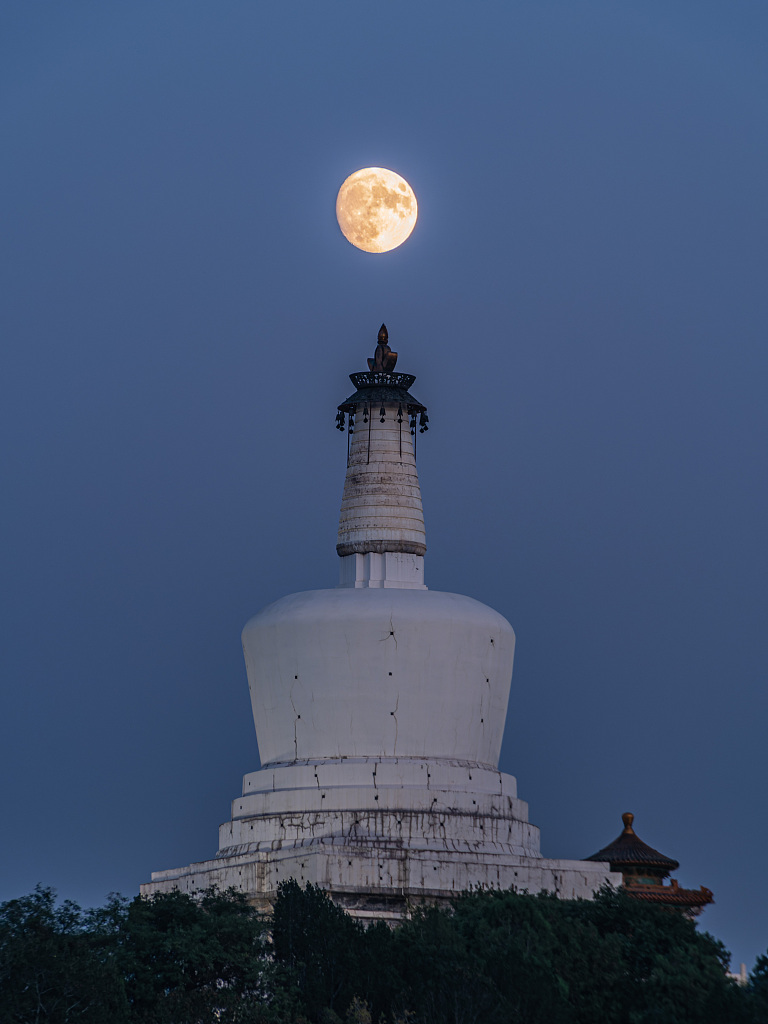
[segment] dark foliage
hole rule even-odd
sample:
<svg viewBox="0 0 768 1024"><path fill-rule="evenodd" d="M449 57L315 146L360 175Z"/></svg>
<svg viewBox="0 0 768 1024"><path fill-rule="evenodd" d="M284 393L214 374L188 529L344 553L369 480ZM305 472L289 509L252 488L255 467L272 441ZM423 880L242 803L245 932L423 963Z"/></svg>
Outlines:
<svg viewBox="0 0 768 1024"><path fill-rule="evenodd" d="M272 927L275 958L288 969L307 1013L312 1020L319 1019L322 1009L344 1012L357 992L359 949L364 937L364 929L331 901L323 890L308 883L304 891L294 879L280 883L278 899L275 904Z"/></svg>
<svg viewBox="0 0 768 1024"><path fill-rule="evenodd" d="M122 975L113 955L112 943L103 941L91 918L69 900L57 908L54 891L38 886L32 894L0 905L0 1024L26 1024L31 1021L49 1024L103 1024L104 1020L121 1024L129 1019Z"/></svg>
<svg viewBox="0 0 768 1024"><path fill-rule="evenodd" d="M136 899L128 907L117 936L120 945L119 958L124 970L126 991L131 1011L131 1020L148 1024L179 1024L198 1021L257 1022L265 1019L266 989L265 926L240 892L210 890L197 900L179 892L161 893L146 899Z"/></svg>
<svg viewBox="0 0 768 1024"><path fill-rule="evenodd" d="M32 895L0 905L0 1024L93 1022L97 1024L201 1024L205 1023L258 1024L272 1020L272 1003L277 1011L281 998L270 999L271 959L267 954L266 927L240 893L209 891L194 898L175 892L127 901L113 896L103 908L86 913L69 901L57 908L52 890L37 888Z"/></svg>
<svg viewBox="0 0 768 1024"><path fill-rule="evenodd" d="M0 1024L219 1024L585 1024L766 1024L768 1020L768 956L760 957L746 987L740 988L726 977L727 955L721 944L678 914L632 901L620 892L605 890L593 901L564 901L551 896L482 891L461 896L448 911L425 907L395 930L381 923L365 928L332 903L323 890L291 881L281 885L272 922L264 921L238 892L211 890L193 897L175 892L127 901L112 896L103 907L87 913L68 901L57 907L53 891L39 887L31 895L0 905Z"/></svg>
<svg viewBox="0 0 768 1024"><path fill-rule="evenodd" d="M454 966L444 957L435 980L418 989L413 981L409 987L418 1014L426 1022L452 1020L541 1024L545 1022L667 1024L736 1022L739 1018L739 992L725 977L726 961L722 946L684 917L632 901L622 893L606 889L593 901L562 901L546 894L533 896L502 892L481 892L459 898L448 921ZM433 953L421 968L418 951L425 949L424 933L434 932L438 911L420 915L400 931L403 938L413 933L409 970L426 978L433 970ZM467 1000L467 991L474 989L474 998ZM447 947L443 940L434 947Z"/></svg>
<svg viewBox="0 0 768 1024"><path fill-rule="evenodd" d="M633 901L620 892L605 890L593 901L563 901L552 896L483 891L464 895L455 902L452 911L424 908L393 932L382 925L363 931L342 915L319 889L286 883L275 910L275 955L299 973L298 995L310 1021L334 1020L354 994L368 1007L374 1021L410 1020L415 1024L650 1024L734 1024L751 1020L746 994L726 977L727 955L722 945L681 915ZM284 941L284 916L300 923L300 940Z"/></svg>
<svg viewBox="0 0 768 1024"><path fill-rule="evenodd" d="M750 979L747 995L749 1003L749 1018L750 1024L766 1024L768 1020L768 955L763 955L758 957Z"/></svg>

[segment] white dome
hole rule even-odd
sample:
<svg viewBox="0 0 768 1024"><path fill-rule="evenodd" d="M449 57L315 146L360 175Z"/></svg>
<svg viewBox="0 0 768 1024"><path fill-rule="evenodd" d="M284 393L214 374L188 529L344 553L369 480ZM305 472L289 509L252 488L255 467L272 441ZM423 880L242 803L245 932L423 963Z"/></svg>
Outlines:
<svg viewBox="0 0 768 1024"><path fill-rule="evenodd" d="M497 767L512 675L514 633L509 623L496 611L466 596L422 590L394 589L334 589L293 594L268 606L248 622L243 632L243 645L262 764L317 758L364 757L446 757Z"/></svg>

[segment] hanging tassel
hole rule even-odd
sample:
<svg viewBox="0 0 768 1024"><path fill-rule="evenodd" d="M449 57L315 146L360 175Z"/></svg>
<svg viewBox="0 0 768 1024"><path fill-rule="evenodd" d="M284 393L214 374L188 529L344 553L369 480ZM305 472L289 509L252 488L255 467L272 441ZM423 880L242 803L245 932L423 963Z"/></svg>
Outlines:
<svg viewBox="0 0 768 1024"><path fill-rule="evenodd" d="M380 411L380 422L384 424L386 416L386 411L384 405L382 405Z"/></svg>

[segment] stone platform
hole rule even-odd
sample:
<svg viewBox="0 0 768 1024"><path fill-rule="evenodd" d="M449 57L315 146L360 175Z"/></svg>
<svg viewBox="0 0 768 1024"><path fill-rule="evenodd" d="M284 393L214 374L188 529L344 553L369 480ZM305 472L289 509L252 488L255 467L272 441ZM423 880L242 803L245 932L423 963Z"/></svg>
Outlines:
<svg viewBox="0 0 768 1024"><path fill-rule="evenodd" d="M539 829L528 822L527 804L517 798L515 778L487 765L451 759L388 758L346 758L275 764L244 776L242 796L233 802L231 821L220 827L220 850L215 858L178 869L156 872L141 891L145 894L177 888L189 892L212 886L240 888L265 910L275 897L280 880L291 878L320 885L352 915L362 919L402 919L421 903L447 902L462 890L481 887L553 892L565 898L590 898L606 879L619 885L621 878L610 874L606 865L589 862L545 859L539 853Z"/></svg>

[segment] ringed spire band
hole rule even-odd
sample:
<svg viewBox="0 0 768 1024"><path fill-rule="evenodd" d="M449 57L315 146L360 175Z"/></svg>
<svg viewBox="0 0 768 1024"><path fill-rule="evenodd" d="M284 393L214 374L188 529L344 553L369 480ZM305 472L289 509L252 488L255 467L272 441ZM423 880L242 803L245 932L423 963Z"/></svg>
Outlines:
<svg viewBox="0 0 768 1024"><path fill-rule="evenodd" d="M387 327L382 323L374 356L368 359L369 370L349 375L356 391L338 406L336 422L339 430L348 432L347 470L342 500L337 545L338 556L396 553L423 556L427 550L421 495L415 459L415 441L417 430L423 434L428 428L427 409L408 391L416 379L413 375L394 372L398 354L389 348Z"/></svg>

